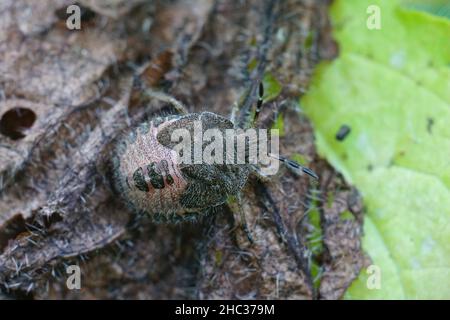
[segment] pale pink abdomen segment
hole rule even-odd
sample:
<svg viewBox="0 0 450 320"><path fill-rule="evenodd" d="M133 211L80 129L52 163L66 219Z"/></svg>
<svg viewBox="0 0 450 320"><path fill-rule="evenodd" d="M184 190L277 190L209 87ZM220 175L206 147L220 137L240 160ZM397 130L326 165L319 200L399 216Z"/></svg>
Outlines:
<svg viewBox="0 0 450 320"><path fill-rule="evenodd" d="M136 209L142 210L151 213L177 213L182 214L183 210L179 204L179 200L185 189L187 184L182 175L177 165L178 161L178 156L176 152L160 144L157 140L157 128L151 126L148 132L144 133L140 130L136 130L136 134L135 141L127 146L126 151L121 158L120 168L123 188L127 198L132 201Z"/></svg>

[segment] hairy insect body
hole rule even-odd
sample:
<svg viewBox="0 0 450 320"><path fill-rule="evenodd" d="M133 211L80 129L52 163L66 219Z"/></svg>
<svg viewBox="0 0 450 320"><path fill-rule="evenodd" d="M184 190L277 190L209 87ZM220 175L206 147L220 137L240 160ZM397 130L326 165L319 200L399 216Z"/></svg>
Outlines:
<svg viewBox="0 0 450 320"><path fill-rule="evenodd" d="M188 113L183 105L173 98L162 93L149 90L148 94L156 99L172 104L179 114L168 117L157 117L134 128L123 138L118 141L113 159L114 181L116 189L133 212L147 214L156 222L175 223L185 221L195 221L208 214L213 213L231 198L238 198L251 172L255 172L254 164L247 162L195 161L196 156L204 152L208 146L208 142L195 138L199 132L202 136L209 128L221 134L214 137L214 142L223 145L225 133L231 129L248 127L244 124L236 125L229 119L212 112ZM270 155L290 167L299 170L317 179L317 175L310 170L282 156ZM194 137L185 152L177 152L179 142L174 141L181 128L186 136ZM232 145L229 151L227 145L223 160L227 155L240 156L239 149ZM263 91L260 85L260 95L255 116L255 120L262 102ZM194 161L187 155L190 148L194 155Z"/></svg>
<svg viewBox="0 0 450 320"><path fill-rule="evenodd" d="M150 123L146 122L135 128L117 144L116 153L114 158L115 184L120 195L134 212L148 214L157 222L168 222L193 221L212 212L227 201L229 197L237 195L246 183L250 170L249 165L203 164L181 163L179 155L173 148L174 144L171 140L171 133L175 130L181 128L187 128L192 132L194 121L201 121L205 128L216 128L220 130L233 129L233 123L224 117L208 112L182 115L178 115L167 118L156 118Z"/></svg>

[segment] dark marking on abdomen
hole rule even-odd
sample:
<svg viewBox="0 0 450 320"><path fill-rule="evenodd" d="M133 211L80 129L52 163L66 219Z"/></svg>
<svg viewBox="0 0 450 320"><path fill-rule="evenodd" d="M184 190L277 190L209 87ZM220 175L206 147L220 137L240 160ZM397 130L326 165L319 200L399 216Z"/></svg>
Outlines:
<svg viewBox="0 0 450 320"><path fill-rule="evenodd" d="M166 180L169 185L171 185L175 182L174 181L173 177L169 174L166 176Z"/></svg>
<svg viewBox="0 0 450 320"><path fill-rule="evenodd" d="M133 174L133 178L136 188L141 191L145 192L149 192L149 188L145 180L143 169L140 166Z"/></svg>
<svg viewBox="0 0 450 320"><path fill-rule="evenodd" d="M156 166L155 162L152 162L151 164L147 166L147 170L149 178L150 178L150 182L155 189L163 189L165 186L163 177L160 173L156 171Z"/></svg>

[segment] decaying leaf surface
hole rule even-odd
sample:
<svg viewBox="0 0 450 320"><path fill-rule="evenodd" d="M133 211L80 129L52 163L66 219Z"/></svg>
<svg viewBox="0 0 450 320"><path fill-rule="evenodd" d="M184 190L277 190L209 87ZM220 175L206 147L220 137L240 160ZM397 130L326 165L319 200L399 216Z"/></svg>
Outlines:
<svg viewBox="0 0 450 320"><path fill-rule="evenodd" d="M359 197L328 164L317 158L311 126L297 104L299 95L306 91L313 68L319 59L333 57L335 48L330 40L326 4L309 1L156 1L151 3L140 1L80 1L83 6L82 30L70 32L65 25L65 10L72 1L23 1L2 1L0 45L0 290L6 295L14 297L55 298L165 299L170 298L269 298L286 299L339 298L358 273L363 263L360 243L362 207L357 205ZM239 226L239 221L225 205L214 215L195 225L155 225L146 217L135 217L118 201L110 181L111 171L110 159L114 140L130 127L157 114L167 114L171 108L144 97L143 90L147 84L168 92L185 103L192 112L206 110L229 116L233 104L247 94L244 104L250 105L259 80L267 86L268 102L261 115L261 126L271 128L275 118L285 133L280 139L283 154L299 158L325 178L317 185L282 168L280 175L266 183L252 178L243 193L244 208L255 243L251 245ZM65 266L79 264L83 273L82 291L67 290ZM309 245L310 234L320 229L323 233L323 248L313 251ZM320 214L320 225L312 225L310 214L313 206ZM30 13L26 22L18 18L25 10ZM354 219L342 219L350 211ZM320 273L311 271L313 261Z"/></svg>
<svg viewBox="0 0 450 320"><path fill-rule="evenodd" d="M364 247L375 266L364 272L348 291L348 298L450 298L450 223L449 197L450 149L449 131L450 109L450 71L449 67L450 47L450 21L445 18L411 10L400 1L336 1L332 8L333 22L336 27L335 36L340 46L340 57L331 64L323 64L318 69L309 93L302 101L313 123L319 151L351 182L361 191L369 212L365 219ZM369 5L377 5L381 13L381 30L369 30L366 26L367 15L363 15ZM345 139L336 140L336 134L344 124L352 129ZM373 279L378 276L380 281Z"/></svg>

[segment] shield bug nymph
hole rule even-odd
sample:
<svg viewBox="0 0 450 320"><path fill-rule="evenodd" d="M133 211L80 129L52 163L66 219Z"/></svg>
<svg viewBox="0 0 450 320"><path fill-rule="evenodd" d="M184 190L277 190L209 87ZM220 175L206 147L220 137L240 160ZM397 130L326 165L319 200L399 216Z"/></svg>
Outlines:
<svg viewBox="0 0 450 320"><path fill-rule="evenodd" d="M251 173L258 174L258 168L252 163L188 163L180 161L180 154L174 150L174 145L172 137L174 130L183 128L190 132L194 132L194 123L200 123L204 130L213 129L221 132L246 126L233 118L229 119L211 112L189 113L181 103L172 97L163 93L147 90L146 93L151 97L172 105L178 113L167 117L156 117L133 128L117 142L114 158L114 183L121 196L135 213L146 213L156 222L172 223L186 221L194 221L203 216L212 212L231 198L240 199L240 193ZM280 156L270 155L294 170L299 170L317 179L317 177L312 171L292 161ZM260 84L259 97L251 123L253 124L257 118L262 104L263 88Z"/></svg>

